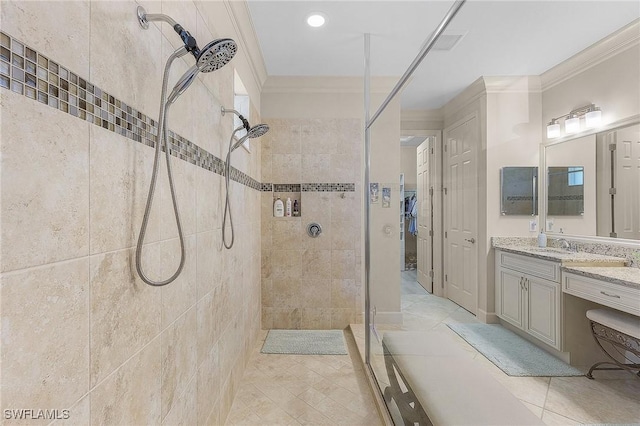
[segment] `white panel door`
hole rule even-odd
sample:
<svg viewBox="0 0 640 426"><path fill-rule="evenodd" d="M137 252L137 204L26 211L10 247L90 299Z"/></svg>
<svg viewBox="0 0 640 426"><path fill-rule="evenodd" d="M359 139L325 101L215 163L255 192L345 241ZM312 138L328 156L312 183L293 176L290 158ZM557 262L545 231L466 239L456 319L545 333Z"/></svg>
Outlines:
<svg viewBox="0 0 640 426"><path fill-rule="evenodd" d="M640 239L640 142L639 125L616 131L617 144L616 148L615 185L616 189L615 202L615 227L618 238L633 239Z"/></svg>
<svg viewBox="0 0 640 426"><path fill-rule="evenodd" d="M478 278L477 263L477 195L478 187L476 151L479 145L479 132L476 116L445 130L445 213L445 285L447 297L470 312L476 315L477 305L477 282Z"/></svg>
<svg viewBox="0 0 640 426"><path fill-rule="evenodd" d="M430 195L429 162L429 156L430 146L434 141L435 137L428 137L422 144L417 147L417 190L418 216L417 255L417 275L418 283L429 292L433 293L433 279L431 275L432 267L432 239L430 235L431 228L432 206Z"/></svg>

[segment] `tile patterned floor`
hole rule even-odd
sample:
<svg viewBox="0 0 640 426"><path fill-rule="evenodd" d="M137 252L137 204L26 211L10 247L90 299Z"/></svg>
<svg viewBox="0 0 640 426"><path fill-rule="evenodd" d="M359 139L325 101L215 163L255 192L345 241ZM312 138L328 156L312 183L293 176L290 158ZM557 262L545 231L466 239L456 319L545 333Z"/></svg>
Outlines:
<svg viewBox="0 0 640 426"><path fill-rule="evenodd" d="M350 355L316 356L260 354L266 331L255 349L227 420L227 425L295 425L299 424L373 426L381 424L359 358L359 351L364 345L364 326L351 325L359 347L347 338ZM625 372L599 372L598 380L590 380L585 377L509 377L446 326L450 322L476 322L475 317L448 300L430 295L416 283L414 270L403 273L402 286L402 305L404 324L379 329L381 335L386 330L424 330L435 329L449 332L463 349L467 350L480 367L484 368L548 425L569 425L603 423L640 424L640 380ZM382 387L387 384L381 348L372 343L373 350L372 363Z"/></svg>
<svg viewBox="0 0 640 426"><path fill-rule="evenodd" d="M381 425L375 405L358 356L357 349L351 338L346 338L350 355L290 355L260 354L266 332L255 349L244 375L242 382L226 422L227 425L352 425L372 426Z"/></svg>
<svg viewBox="0 0 640 426"><path fill-rule="evenodd" d="M385 330L424 330L437 329L448 333L466 350L481 367L485 369L546 423L551 425L598 424L605 423L640 424L640 379L622 371L596 371L597 380L590 380L585 377L509 377L445 325L450 322L477 322L476 317L448 300L430 295L416 282L416 271L407 271L402 274L402 308L404 321L403 325L381 327L377 328L381 337ZM372 365L380 383L385 387L387 380L381 348L372 340ZM360 349L364 346L364 326L351 326Z"/></svg>

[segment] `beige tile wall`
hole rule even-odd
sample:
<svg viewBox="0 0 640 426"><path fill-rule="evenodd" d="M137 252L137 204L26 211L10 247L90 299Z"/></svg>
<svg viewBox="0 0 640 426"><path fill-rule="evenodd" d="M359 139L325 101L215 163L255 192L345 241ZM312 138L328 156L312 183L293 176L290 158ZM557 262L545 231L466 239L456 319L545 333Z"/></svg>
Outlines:
<svg viewBox="0 0 640 426"><path fill-rule="evenodd" d="M363 303L363 290L360 271L361 253L361 191L360 178L361 164L362 122L355 119L269 119L271 130L262 140L262 181L273 183L356 183L356 192L300 192L301 217L273 218L274 194L265 191L262 195L262 328L267 329L273 328L296 329L343 329L350 323L362 321ZM323 230L321 236L314 239L307 236L306 229L310 222L321 223ZM291 194L276 194L284 200Z"/></svg>
<svg viewBox="0 0 640 426"><path fill-rule="evenodd" d="M187 256L185 269L176 281L160 289L145 285L135 273L135 247L151 176L153 149L2 88L0 95L2 122L1 220L2 396L1 409L69 409L71 424L223 424L260 328L261 193L232 181L231 189L236 236L233 250L221 249L221 231L224 190L223 177L172 157ZM2 4L1 29L151 117L157 117L163 64L180 40L165 24L153 24L144 32L135 19L136 2L6 2ZM231 130L231 116L220 117L220 105L233 105L233 69L230 65L217 72L200 76L171 109L170 128L218 157L223 157ZM144 252L143 265L153 279L172 275L179 262L179 245L163 161ZM214 37L205 22L215 22L218 17L203 16L193 2L143 2L149 13L167 12L207 43ZM260 180L261 145L252 141L251 154L242 148L234 153L233 166ZM194 61L188 57L172 73L172 82ZM252 121L258 121L255 108Z"/></svg>

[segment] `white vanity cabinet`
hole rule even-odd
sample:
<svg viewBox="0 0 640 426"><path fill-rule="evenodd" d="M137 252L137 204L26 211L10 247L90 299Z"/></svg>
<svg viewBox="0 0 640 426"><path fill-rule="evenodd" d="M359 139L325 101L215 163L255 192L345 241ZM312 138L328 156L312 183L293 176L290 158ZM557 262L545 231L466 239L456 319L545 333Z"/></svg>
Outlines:
<svg viewBox="0 0 640 426"><path fill-rule="evenodd" d="M559 350L561 345L561 295L560 270L559 263L502 251L496 249L496 286L495 290L496 298L496 314L502 319L549 345Z"/></svg>

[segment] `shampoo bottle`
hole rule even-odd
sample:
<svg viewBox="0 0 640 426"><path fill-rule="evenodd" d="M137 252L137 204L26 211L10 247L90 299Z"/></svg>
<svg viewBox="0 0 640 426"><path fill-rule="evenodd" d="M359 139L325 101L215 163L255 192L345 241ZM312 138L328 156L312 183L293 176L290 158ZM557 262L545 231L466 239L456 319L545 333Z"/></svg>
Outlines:
<svg viewBox="0 0 640 426"><path fill-rule="evenodd" d="M290 198L288 197L286 201L286 211L285 215L288 217L291 217L292 215L292 203Z"/></svg>
<svg viewBox="0 0 640 426"><path fill-rule="evenodd" d="M283 217L284 215L284 205L281 199L278 197L274 203L273 212L274 217Z"/></svg>
<svg viewBox="0 0 640 426"><path fill-rule="evenodd" d="M547 237L543 230L542 229L540 233L538 236L538 247L539 247L543 248L547 246Z"/></svg>

